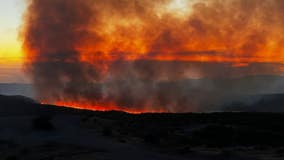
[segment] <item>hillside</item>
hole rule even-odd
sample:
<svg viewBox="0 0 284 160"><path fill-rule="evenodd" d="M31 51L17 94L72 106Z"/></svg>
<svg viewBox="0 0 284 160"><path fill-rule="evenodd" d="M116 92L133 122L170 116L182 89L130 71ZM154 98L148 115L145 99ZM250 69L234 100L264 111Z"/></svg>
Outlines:
<svg viewBox="0 0 284 160"><path fill-rule="evenodd" d="M115 111L105 112L98 112L45 105L41 105L25 97L13 96L0 96L1 111L0 122L0 156L6 159L83 159L161 159L186 159L193 158L198 160L223 159L243 160L272 159L283 159L284 155L284 118L283 114L271 113L250 113L246 112L226 113L185 113L181 114L167 113L156 114L152 113L138 114L138 115Z"/></svg>

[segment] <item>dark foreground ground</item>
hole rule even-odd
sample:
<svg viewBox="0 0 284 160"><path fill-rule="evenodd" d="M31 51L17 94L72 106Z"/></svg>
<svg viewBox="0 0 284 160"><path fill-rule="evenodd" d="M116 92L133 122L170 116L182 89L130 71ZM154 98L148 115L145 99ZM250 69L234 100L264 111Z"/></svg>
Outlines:
<svg viewBox="0 0 284 160"><path fill-rule="evenodd" d="M203 160L284 160L284 114L270 113L235 113L203 113L169 114L143 114L135 115L122 112L97 112L72 109L38 104L27 98L16 96L0 96L0 159L15 160L21 159L28 160L90 160L96 159L109 160L116 159L155 160L159 159L166 160L186 159Z"/></svg>

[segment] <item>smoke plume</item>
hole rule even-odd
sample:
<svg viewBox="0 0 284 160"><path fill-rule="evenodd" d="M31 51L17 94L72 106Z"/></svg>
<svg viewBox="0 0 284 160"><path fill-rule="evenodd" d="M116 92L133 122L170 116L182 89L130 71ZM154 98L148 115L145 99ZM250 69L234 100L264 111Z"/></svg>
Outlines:
<svg viewBox="0 0 284 160"><path fill-rule="evenodd" d="M284 1L276 0L195 0L191 1L187 0L85 0L29 0L21 35L25 52L26 70L32 80L36 90L37 96L40 101L57 104L66 104L95 109L119 109L133 111L167 111L174 112L197 111L201 107L223 99L228 93L228 87L223 87L221 81L216 85L215 80L227 77L231 78L254 75L272 74L283 74L284 51L283 47L284 37ZM207 78L212 80L206 82L188 79Z"/></svg>

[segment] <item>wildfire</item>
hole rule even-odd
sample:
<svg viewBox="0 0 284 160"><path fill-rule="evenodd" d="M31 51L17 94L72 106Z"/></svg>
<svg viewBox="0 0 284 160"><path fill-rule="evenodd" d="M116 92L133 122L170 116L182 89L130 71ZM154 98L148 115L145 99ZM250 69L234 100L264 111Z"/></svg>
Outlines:
<svg viewBox="0 0 284 160"><path fill-rule="evenodd" d="M129 108L121 107L113 105L92 105L79 103L73 102L66 102L62 101L64 102L56 102L52 105L60 106L69 107L73 108L86 110L101 111L122 111L133 114L150 113L166 113L167 111L162 109L158 110L148 109L145 108L139 109L132 108L134 109ZM47 104L49 103L41 102L43 104Z"/></svg>
<svg viewBox="0 0 284 160"><path fill-rule="evenodd" d="M200 104L190 99L189 94L197 90L192 86L183 86L182 81L196 76L201 77L236 76L264 74L283 74L284 58L283 36L284 32L283 9L283 1L277 0L250 0L249 2L241 0L230 0L226 1L214 0L196 0L192 1L180 0L145 0L141 1L129 0L86 0L82 1L72 0L30 0L26 15L22 33L26 64L26 69L32 79L39 99L50 100L53 104L83 109L100 110L121 110L132 113L175 111L191 111L190 107ZM91 105L100 101L104 105ZM88 102L81 103L81 98ZM109 105L103 102L111 102Z"/></svg>

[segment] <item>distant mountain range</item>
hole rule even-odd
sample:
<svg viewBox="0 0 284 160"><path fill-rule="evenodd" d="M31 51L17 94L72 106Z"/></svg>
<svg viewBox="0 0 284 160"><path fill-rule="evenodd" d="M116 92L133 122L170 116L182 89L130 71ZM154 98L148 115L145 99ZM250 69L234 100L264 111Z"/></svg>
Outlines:
<svg viewBox="0 0 284 160"><path fill-rule="evenodd" d="M264 95L257 95L242 97L237 100L232 101L223 105L222 109L223 111L227 111L246 112L284 112L284 94L268 94Z"/></svg>
<svg viewBox="0 0 284 160"><path fill-rule="evenodd" d="M33 98L34 96L34 92L33 88L31 84L27 84L13 83L0 83L0 95L21 95L26 97Z"/></svg>

